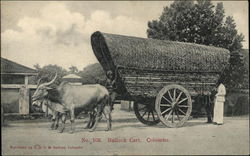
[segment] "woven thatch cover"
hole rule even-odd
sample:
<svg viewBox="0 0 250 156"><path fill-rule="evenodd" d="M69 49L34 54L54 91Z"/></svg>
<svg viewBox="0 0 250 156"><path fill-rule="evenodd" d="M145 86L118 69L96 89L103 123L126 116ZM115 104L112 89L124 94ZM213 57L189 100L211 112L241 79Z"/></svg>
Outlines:
<svg viewBox="0 0 250 156"><path fill-rule="evenodd" d="M94 53L101 64L106 71L110 69L113 70L118 66L129 67L133 68L157 70L171 71L175 71L208 72L217 72L219 73L223 71L228 62L229 56L229 51L225 49L208 46L200 45L191 43L187 43L149 39L133 37L110 34L103 33L99 32L95 32L91 37L91 42Z"/></svg>

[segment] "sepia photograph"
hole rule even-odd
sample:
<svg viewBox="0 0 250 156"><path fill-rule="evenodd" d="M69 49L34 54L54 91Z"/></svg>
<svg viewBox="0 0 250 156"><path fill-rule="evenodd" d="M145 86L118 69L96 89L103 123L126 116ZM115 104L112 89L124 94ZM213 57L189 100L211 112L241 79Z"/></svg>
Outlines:
<svg viewBox="0 0 250 156"><path fill-rule="evenodd" d="M249 1L187 0L157 1L17 1L1 0L1 7L1 150L1 155L155 155L249 155L249 18Z"/></svg>

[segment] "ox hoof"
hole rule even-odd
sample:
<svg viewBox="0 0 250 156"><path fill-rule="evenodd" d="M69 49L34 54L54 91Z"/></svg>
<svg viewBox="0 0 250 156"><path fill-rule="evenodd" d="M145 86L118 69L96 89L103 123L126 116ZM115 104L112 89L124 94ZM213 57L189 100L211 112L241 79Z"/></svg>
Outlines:
<svg viewBox="0 0 250 156"><path fill-rule="evenodd" d="M58 127L60 126L56 125L54 126L54 130L58 129Z"/></svg>
<svg viewBox="0 0 250 156"><path fill-rule="evenodd" d="M61 133L63 133L64 129L65 128L60 128L58 132Z"/></svg>
<svg viewBox="0 0 250 156"><path fill-rule="evenodd" d="M50 128L53 129L54 129L55 125L53 124L51 124Z"/></svg>
<svg viewBox="0 0 250 156"><path fill-rule="evenodd" d="M85 127L83 128L85 129L89 129L91 127L87 126Z"/></svg>

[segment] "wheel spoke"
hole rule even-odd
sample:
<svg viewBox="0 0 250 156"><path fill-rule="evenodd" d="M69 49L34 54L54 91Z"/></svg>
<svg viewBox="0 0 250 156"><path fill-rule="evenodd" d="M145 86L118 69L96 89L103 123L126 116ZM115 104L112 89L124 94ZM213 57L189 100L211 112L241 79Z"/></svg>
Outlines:
<svg viewBox="0 0 250 156"><path fill-rule="evenodd" d="M173 105L169 104L162 104L164 103L160 104L160 106L167 106L171 107Z"/></svg>
<svg viewBox="0 0 250 156"><path fill-rule="evenodd" d="M185 111L184 113L179 107L178 109L179 111L185 115L186 115Z"/></svg>
<svg viewBox="0 0 250 156"><path fill-rule="evenodd" d="M189 98L185 98L183 99L179 102L177 103L179 104L183 102Z"/></svg>
<svg viewBox="0 0 250 156"><path fill-rule="evenodd" d="M153 120L155 121L154 112L152 111Z"/></svg>
<svg viewBox="0 0 250 156"><path fill-rule="evenodd" d="M173 110L171 110L166 119L167 121L168 119L172 113Z"/></svg>
<svg viewBox="0 0 250 156"><path fill-rule="evenodd" d="M147 121L149 121L150 111L148 113Z"/></svg>
<svg viewBox="0 0 250 156"><path fill-rule="evenodd" d="M171 109L173 109L171 107L165 110L161 113L162 115Z"/></svg>
<svg viewBox="0 0 250 156"><path fill-rule="evenodd" d="M173 101L173 99L169 91L168 90L168 94L171 100ZM170 101L170 103L171 103L171 102Z"/></svg>
<svg viewBox="0 0 250 156"><path fill-rule="evenodd" d="M176 114L179 121L181 121L181 119L180 119L178 111L175 111Z"/></svg>
<svg viewBox="0 0 250 156"><path fill-rule="evenodd" d="M170 102L164 95L163 97L164 99L171 104L173 102Z"/></svg>
<svg viewBox="0 0 250 156"><path fill-rule="evenodd" d="M146 110L142 116L143 117L147 112Z"/></svg>
<svg viewBox="0 0 250 156"><path fill-rule="evenodd" d="M177 104L179 100L179 99L181 96L183 92L181 92L178 96L176 100Z"/></svg>
<svg viewBox="0 0 250 156"><path fill-rule="evenodd" d="M174 89L173 100L176 100L176 89Z"/></svg>
<svg viewBox="0 0 250 156"><path fill-rule="evenodd" d="M178 105L178 107L183 107L188 108L190 106L182 105Z"/></svg>
<svg viewBox="0 0 250 156"><path fill-rule="evenodd" d="M174 110L172 113L172 123L174 123Z"/></svg>

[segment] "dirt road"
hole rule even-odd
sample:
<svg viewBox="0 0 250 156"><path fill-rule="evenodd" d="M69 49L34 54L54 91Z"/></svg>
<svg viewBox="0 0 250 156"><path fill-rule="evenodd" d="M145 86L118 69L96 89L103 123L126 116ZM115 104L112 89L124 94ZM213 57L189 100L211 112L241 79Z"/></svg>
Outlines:
<svg viewBox="0 0 250 156"><path fill-rule="evenodd" d="M9 122L7 126L2 128L2 155L55 155L109 155L132 154L162 154L166 155L183 154L217 154L249 154L249 117L239 118L225 118L225 124L220 126L205 123L206 119L205 118L189 120L182 128L167 128L161 124L151 127L142 124L137 120L132 112L127 112L116 109L113 113L113 130L105 133L106 122L102 121L98 126L97 131L93 132L89 132L82 128L86 125L86 120L80 119L76 121L76 132L73 134L69 134L69 120L68 122L66 132L61 134L53 130L49 130L49 122L40 122L36 121L28 122Z"/></svg>

